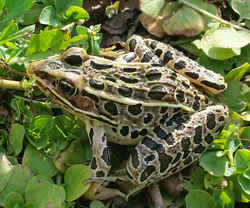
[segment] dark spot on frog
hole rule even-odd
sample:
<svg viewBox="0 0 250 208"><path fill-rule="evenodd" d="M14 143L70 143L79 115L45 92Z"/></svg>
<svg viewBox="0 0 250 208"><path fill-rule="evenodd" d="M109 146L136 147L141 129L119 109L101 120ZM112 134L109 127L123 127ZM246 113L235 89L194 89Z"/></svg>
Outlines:
<svg viewBox="0 0 250 208"><path fill-rule="evenodd" d="M128 108L128 112L134 116L139 115L141 112L142 114L142 104L137 104L135 105L129 105Z"/></svg>
<svg viewBox="0 0 250 208"><path fill-rule="evenodd" d="M96 89L99 90L103 90L104 88L104 83L101 81L93 79L91 79L90 78L89 83L91 87Z"/></svg>
<svg viewBox="0 0 250 208"><path fill-rule="evenodd" d="M140 163L138 155L138 152L134 149L131 154L131 157L132 165L135 169L138 168L138 167Z"/></svg>
<svg viewBox="0 0 250 208"><path fill-rule="evenodd" d="M74 54L76 55L71 55L64 58L66 59L64 59L66 63L72 66L81 66L82 64L82 59L80 55Z"/></svg>
<svg viewBox="0 0 250 208"><path fill-rule="evenodd" d="M174 66L175 69L178 70L184 69L186 66L186 62L184 61L179 61L175 63Z"/></svg>
<svg viewBox="0 0 250 208"><path fill-rule="evenodd" d="M214 138L210 133L205 137L205 140L207 144L211 144L213 142Z"/></svg>
<svg viewBox="0 0 250 208"><path fill-rule="evenodd" d="M158 85L160 86L155 86L151 88L148 94L148 97L152 99L161 100L166 94L166 89L162 86Z"/></svg>
<svg viewBox="0 0 250 208"><path fill-rule="evenodd" d="M211 130L215 128L216 127L215 114L211 112L210 111L207 115L207 128Z"/></svg>
<svg viewBox="0 0 250 208"><path fill-rule="evenodd" d="M120 134L123 136L127 136L129 133L129 127L127 126L123 126L120 130Z"/></svg>
<svg viewBox="0 0 250 208"><path fill-rule="evenodd" d="M96 159L97 158L93 157L91 163L91 167L90 165L91 169L95 170L97 168Z"/></svg>
<svg viewBox="0 0 250 208"><path fill-rule="evenodd" d="M97 171L96 173L96 177L104 177L105 175L106 174L102 171Z"/></svg>
<svg viewBox="0 0 250 208"><path fill-rule="evenodd" d="M110 156L109 150L106 146L103 150L101 158L105 161L106 165L109 166L111 165Z"/></svg>
<svg viewBox="0 0 250 208"><path fill-rule="evenodd" d="M196 148L192 151L196 153L201 153L205 151L203 150L207 149L201 144L196 147L194 147Z"/></svg>
<svg viewBox="0 0 250 208"><path fill-rule="evenodd" d="M115 103L111 101L109 101L104 104L104 108L107 112L113 116L114 116L118 115L118 111L117 107Z"/></svg>
<svg viewBox="0 0 250 208"><path fill-rule="evenodd" d="M173 60L173 55L171 51L168 51L164 54L163 59L164 64L166 64L171 60Z"/></svg>
<svg viewBox="0 0 250 208"><path fill-rule="evenodd" d="M132 89L125 87L122 86L118 88L118 93L123 96L126 97L131 97L132 93Z"/></svg>
<svg viewBox="0 0 250 208"><path fill-rule="evenodd" d="M202 141L202 126L199 126L195 128L195 132L194 139L195 144L200 144Z"/></svg>

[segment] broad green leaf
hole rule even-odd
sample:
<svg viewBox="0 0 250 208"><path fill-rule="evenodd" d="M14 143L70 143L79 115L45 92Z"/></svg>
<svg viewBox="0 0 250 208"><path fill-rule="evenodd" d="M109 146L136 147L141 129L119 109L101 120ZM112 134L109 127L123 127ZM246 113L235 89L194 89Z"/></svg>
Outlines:
<svg viewBox="0 0 250 208"><path fill-rule="evenodd" d="M189 180L186 181L184 185L184 188L188 191L195 189L204 189L204 171L200 168L196 168L194 172L192 174Z"/></svg>
<svg viewBox="0 0 250 208"><path fill-rule="evenodd" d="M218 152L214 151L206 151L202 156L200 160L200 166L202 166L206 171L215 176L224 176L226 169L227 166L226 165L228 162L227 157L224 155L220 157L218 157Z"/></svg>
<svg viewBox="0 0 250 208"><path fill-rule="evenodd" d="M65 44L70 38L70 35L61 31L58 29L52 29L44 28L46 29L42 31L41 30L39 34L33 34L32 38L28 48L26 52L26 56L29 56L33 54L43 52L47 52L48 50L55 51L51 54L55 54L55 52L61 50L66 49L66 47L69 45Z"/></svg>
<svg viewBox="0 0 250 208"><path fill-rule="evenodd" d="M13 124L12 124L10 133L9 137L9 141L12 148L13 148L14 154L16 156L22 151L24 135L25 134L25 130L23 126L24 125L17 124L19 123L15 123Z"/></svg>
<svg viewBox="0 0 250 208"><path fill-rule="evenodd" d="M237 177L238 182L240 185L242 189L246 194L250 195L250 174L249 172L245 174L248 176L246 178L245 175L241 174Z"/></svg>
<svg viewBox="0 0 250 208"><path fill-rule="evenodd" d="M250 194L246 194L243 190L241 186L238 181L238 175L234 175L233 177L230 177L230 180L233 181L234 188L233 188L235 200L238 202L241 202L246 203L250 202Z"/></svg>
<svg viewBox="0 0 250 208"><path fill-rule="evenodd" d="M9 22L9 23L1 33L0 38L0 43L4 41L3 40L9 39L10 36L12 36L12 34L18 31L18 27L16 23L12 20L12 21Z"/></svg>
<svg viewBox="0 0 250 208"><path fill-rule="evenodd" d="M249 180L250 180L250 168L248 168L248 169L244 171L243 176Z"/></svg>
<svg viewBox="0 0 250 208"><path fill-rule="evenodd" d="M53 163L52 159L48 157L43 153L42 152L37 150L33 147L30 145L28 145L25 150L22 163L25 166L29 167L32 171L33 173L38 174L42 174L52 177L57 173L57 171Z"/></svg>
<svg viewBox="0 0 250 208"><path fill-rule="evenodd" d="M80 7L74 6L72 6L66 11L65 16L67 20L72 22L77 21L80 19L84 19L87 20L89 19L89 15L87 11L84 9Z"/></svg>
<svg viewBox="0 0 250 208"><path fill-rule="evenodd" d="M162 26L165 32L169 35L183 35L189 37L194 36L198 34L204 29L205 23L203 18L199 13L192 9L188 7L183 7L177 11L171 18L167 18L163 21L163 25Z"/></svg>
<svg viewBox="0 0 250 208"><path fill-rule="evenodd" d="M222 189L217 189L213 190L213 191L212 195L215 200L217 205L216 206L215 208L234 208L235 206L235 199L233 191L233 185L232 181L228 181L229 184L228 184L226 188Z"/></svg>
<svg viewBox="0 0 250 208"><path fill-rule="evenodd" d="M201 49L211 58L222 60L230 58L234 56L240 55L241 49L243 47L250 43L250 33L249 33L245 31L237 31L231 28L221 28L211 32L207 32L203 37L200 43Z"/></svg>
<svg viewBox="0 0 250 208"><path fill-rule="evenodd" d="M155 18L159 15L160 11L164 5L165 3L165 1L163 0L140 0L140 7L141 11L147 15L152 17Z"/></svg>
<svg viewBox="0 0 250 208"><path fill-rule="evenodd" d="M22 0L22 3L19 2L21 1L13 0L7 0L6 3L6 7L8 11L8 16L0 21L0 24L7 22L12 19L20 16L26 11L33 5L33 0Z"/></svg>
<svg viewBox="0 0 250 208"><path fill-rule="evenodd" d="M250 151L246 149L241 149L237 151L234 160L235 158L235 163L237 171L241 173L250 167Z"/></svg>
<svg viewBox="0 0 250 208"><path fill-rule="evenodd" d="M245 74L250 72L250 65L247 63L246 63L241 66L233 69L226 75L225 80L228 81L232 80L239 81L240 81Z"/></svg>
<svg viewBox="0 0 250 208"><path fill-rule="evenodd" d="M55 27L59 26L60 22L57 17L56 14L56 9L52 6L48 6L44 8L43 7L43 11L42 9L39 19L39 21L41 24L50 25Z"/></svg>
<svg viewBox="0 0 250 208"><path fill-rule="evenodd" d="M250 142L250 127L248 126L246 127L241 128L239 132L238 131L240 138L241 139L243 140L241 141L245 146L247 148Z"/></svg>
<svg viewBox="0 0 250 208"><path fill-rule="evenodd" d="M39 16L44 7L44 5L39 4L35 4L19 18L18 21L19 22L23 25L29 25L34 24L39 21Z"/></svg>
<svg viewBox="0 0 250 208"><path fill-rule="evenodd" d="M222 102L227 105L230 109L237 112L241 112L245 109L246 105L246 104L243 100L242 93L241 95L242 89L242 83L238 81L231 81L228 83L228 87L227 89L223 94L219 95Z"/></svg>
<svg viewBox="0 0 250 208"><path fill-rule="evenodd" d="M78 198L87 191L90 186L90 183L84 183L84 180L86 180L91 177L91 172L89 167L85 165L79 164L78 165L74 165L67 169L64 176L64 181L66 185L66 189L67 201L72 201L77 199Z"/></svg>
<svg viewBox="0 0 250 208"><path fill-rule="evenodd" d="M10 178L13 173L12 171L13 167L13 166L7 158L6 155L2 154L0 154L0 192L5 188Z"/></svg>
<svg viewBox="0 0 250 208"><path fill-rule="evenodd" d="M23 207L24 203L24 199L22 195L16 192L12 192L8 194L5 199L4 206L6 208L16 208Z"/></svg>
<svg viewBox="0 0 250 208"><path fill-rule="evenodd" d="M95 200L90 203L90 208L105 208L105 206L102 202L98 200Z"/></svg>
<svg viewBox="0 0 250 208"><path fill-rule="evenodd" d="M55 2L56 12L58 13L62 13L66 11L69 7L74 5L75 6L82 7L82 4L83 0L54 0Z"/></svg>
<svg viewBox="0 0 250 208"><path fill-rule="evenodd" d="M0 14L1 14L3 9L5 5L5 1L7 0L0 0Z"/></svg>
<svg viewBox="0 0 250 208"><path fill-rule="evenodd" d="M216 203L214 199L212 198L210 194L205 191L197 189L198 190L191 190L185 198L185 200L187 208L201 208L201 204L202 206L202 208L209 208L216 207Z"/></svg>
<svg viewBox="0 0 250 208"><path fill-rule="evenodd" d="M2 192L0 192L0 205L4 202L9 193L13 192L17 192L23 196L24 196L25 188L29 180L31 179L32 175L31 171L26 167L25 167L18 165L13 167L11 176L9 179L7 184ZM4 201L1 201L2 200Z"/></svg>
<svg viewBox="0 0 250 208"><path fill-rule="evenodd" d="M79 139L73 141L72 142L68 148L61 152L59 156L55 159L54 158L54 163L58 170L62 171L60 172L65 172L66 168L71 165L78 164L82 164L87 161L91 160L91 155L92 157L89 141L85 140L84 141Z"/></svg>
<svg viewBox="0 0 250 208"><path fill-rule="evenodd" d="M202 0L181 0L178 2L183 2L188 1L188 3L193 5L199 9L203 10L211 14L216 15L217 15L217 9L215 5L207 3L206 1ZM206 23L208 24L208 23L213 21L213 19L209 17L205 16L202 17L206 19Z"/></svg>
<svg viewBox="0 0 250 208"><path fill-rule="evenodd" d="M58 185L55 185L51 179L48 176L44 175L37 175L32 178L27 185L26 189L25 190L25 196L26 202L29 202L34 206L38 208L45 208L49 207L58 208L64 208L63 204L65 199L65 191L63 187Z"/></svg>
<svg viewBox="0 0 250 208"><path fill-rule="evenodd" d="M238 13L242 19L250 19L250 1L248 0L231 0L231 5L234 11Z"/></svg>

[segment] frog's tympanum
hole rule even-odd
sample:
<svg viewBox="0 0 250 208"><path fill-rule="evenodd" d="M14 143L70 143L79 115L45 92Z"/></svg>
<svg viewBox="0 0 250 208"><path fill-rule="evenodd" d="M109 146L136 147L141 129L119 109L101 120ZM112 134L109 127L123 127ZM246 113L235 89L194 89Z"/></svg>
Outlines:
<svg viewBox="0 0 250 208"><path fill-rule="evenodd" d="M134 35L128 41L131 52L120 57L115 61L95 56L90 56L81 48L72 47L59 56L54 56L31 64L28 69L28 75L36 79L37 86L49 97L63 108L84 120L92 147L93 155L91 166L93 178L104 178L108 176L111 165L107 141L127 145L136 145L127 163L126 170L126 177L137 187L134 192L177 172L199 159L200 155L206 150L219 133L228 117L228 108L222 105L212 105L205 94L200 91L217 94L225 90L227 86L224 81L223 77L201 66L170 46L160 42ZM102 182L98 180L93 183L92 194L97 198Z"/></svg>

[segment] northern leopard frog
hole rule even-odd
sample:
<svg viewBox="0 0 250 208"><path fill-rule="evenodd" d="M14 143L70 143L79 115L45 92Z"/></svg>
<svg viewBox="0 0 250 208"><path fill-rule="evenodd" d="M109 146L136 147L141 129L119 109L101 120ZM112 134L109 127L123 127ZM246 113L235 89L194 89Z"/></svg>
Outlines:
<svg viewBox="0 0 250 208"><path fill-rule="evenodd" d="M61 55L52 57L32 63L27 70L29 76L35 78L38 87L48 96L67 110L83 119L86 124L89 137L92 145L93 157L91 164L92 173L94 178L107 177L111 166L107 141L118 143L124 145L136 145L127 163L126 172L130 181L137 185L137 190L177 172L197 160L219 133L228 117L228 109L222 105L211 105L206 95L196 88L216 94L225 90L227 86L221 76L204 68L175 49L168 45L151 39L144 39L139 36L134 35L128 41L131 52L120 57L114 61L99 57L88 55L83 49L74 47L70 48ZM103 198L97 194L101 182L96 182L92 191L96 198Z"/></svg>

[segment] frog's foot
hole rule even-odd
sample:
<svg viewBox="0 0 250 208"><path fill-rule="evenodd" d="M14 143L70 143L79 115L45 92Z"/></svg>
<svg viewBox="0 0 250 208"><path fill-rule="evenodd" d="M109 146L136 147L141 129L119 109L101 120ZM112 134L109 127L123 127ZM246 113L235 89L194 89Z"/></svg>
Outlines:
<svg viewBox="0 0 250 208"><path fill-rule="evenodd" d="M86 193L84 194L85 198L87 198L91 200L104 200L112 198L117 196L121 196L122 198L126 198L126 195L118 190L116 189L111 188L107 188L101 183L96 182L92 183L90 187Z"/></svg>

